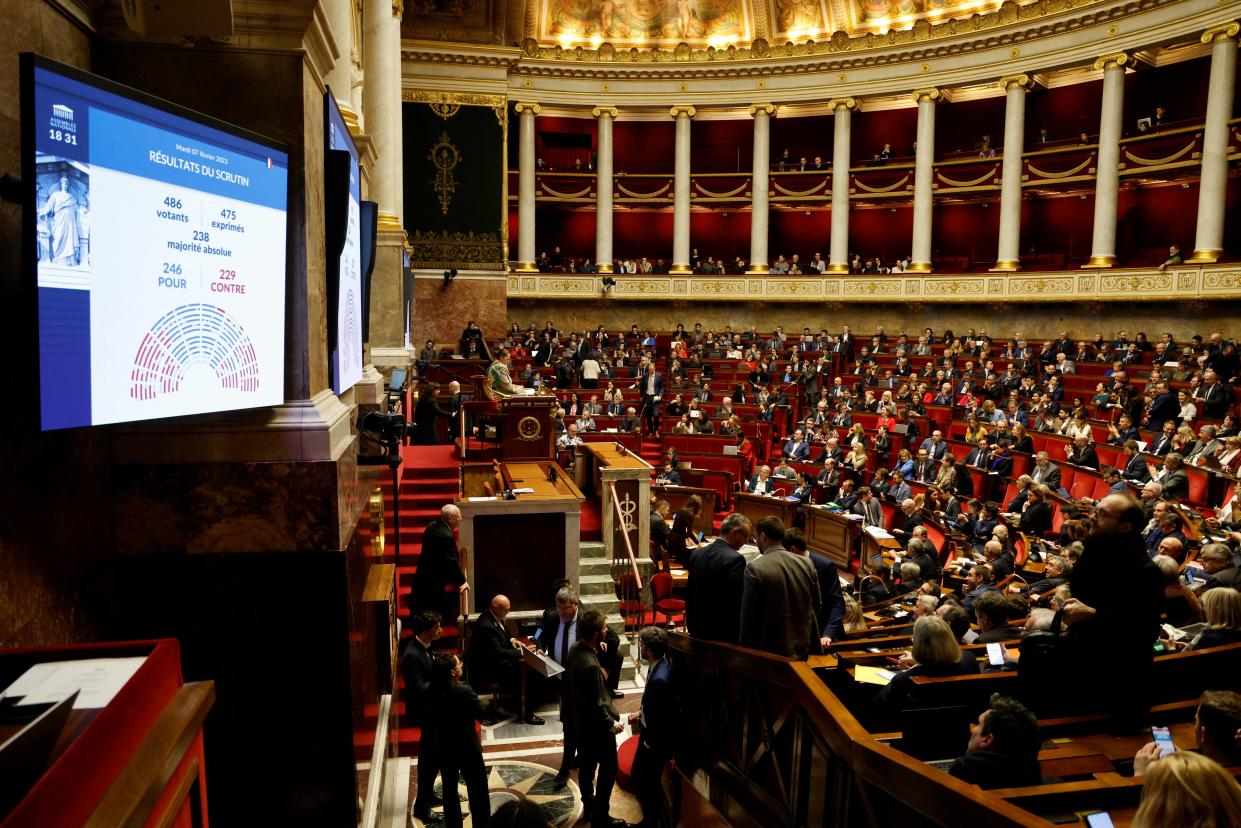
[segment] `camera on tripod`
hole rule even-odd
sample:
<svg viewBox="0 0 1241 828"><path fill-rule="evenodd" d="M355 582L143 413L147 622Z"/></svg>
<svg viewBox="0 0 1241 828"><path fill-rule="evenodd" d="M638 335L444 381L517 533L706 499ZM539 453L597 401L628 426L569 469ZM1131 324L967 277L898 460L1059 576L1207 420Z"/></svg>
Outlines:
<svg viewBox="0 0 1241 828"><path fill-rule="evenodd" d="M409 426L403 415L372 411L364 416L360 424L360 429L385 445L389 455L399 455L399 446Z"/></svg>

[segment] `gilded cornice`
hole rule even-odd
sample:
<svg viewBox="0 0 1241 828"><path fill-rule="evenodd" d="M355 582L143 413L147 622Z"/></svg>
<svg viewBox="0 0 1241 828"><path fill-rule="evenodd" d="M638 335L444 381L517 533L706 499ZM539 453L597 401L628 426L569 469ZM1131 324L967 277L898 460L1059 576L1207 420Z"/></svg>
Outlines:
<svg viewBox="0 0 1241 828"><path fill-rule="evenodd" d="M442 63L504 67L514 66L522 57L522 51L517 48L402 39L401 45L401 55L403 63L414 62Z"/></svg>
<svg viewBox="0 0 1241 828"><path fill-rule="evenodd" d="M402 102L425 103L434 105L477 106L485 106L493 108L506 106L507 100L506 95L474 93L428 91L422 90L402 89Z"/></svg>
<svg viewBox="0 0 1241 828"><path fill-rule="evenodd" d="M776 302L958 303L973 302L1017 303L1036 302L1179 302L1241 299L1241 267L1235 264L1182 265L1163 272L1150 268L1117 269L1104 272L1088 271L1023 272L1015 275L977 274L895 274L878 278L848 275L792 278L750 274L719 277L665 275L618 278L608 294L614 299L659 301ZM509 273L508 296L514 299L576 299L596 302L603 291L600 275Z"/></svg>
<svg viewBox="0 0 1241 828"><path fill-rule="evenodd" d="M1010 61L1024 56L1021 44L1099 26L1110 26L1107 37L1121 37L1115 21L1127 21L1126 33L1136 31L1132 17L1167 7L1194 6L1197 17L1223 12L1217 3L1187 0L1040 0L1021 6L1008 2L995 12L933 25L922 20L909 29L854 37L838 31L830 40L773 45L758 39L749 47L714 48L669 50L649 49L617 49L607 42L598 48L543 46L528 38L523 45L524 55L515 70L518 76L649 80L766 77L822 72L840 74L858 69L920 63L957 57L987 49L1006 48ZM922 70L934 72L937 66L930 62ZM1178 19L1189 16L1188 8ZM1191 35L1196 39L1201 29Z"/></svg>

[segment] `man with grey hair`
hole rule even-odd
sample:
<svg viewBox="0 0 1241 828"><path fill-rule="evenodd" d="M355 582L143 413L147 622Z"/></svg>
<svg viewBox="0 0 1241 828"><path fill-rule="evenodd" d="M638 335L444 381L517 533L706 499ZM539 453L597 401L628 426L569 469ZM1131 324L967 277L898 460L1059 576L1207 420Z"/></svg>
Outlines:
<svg viewBox="0 0 1241 828"><path fill-rule="evenodd" d="M911 592L920 587L923 582L921 575L921 570L918 564L912 561L904 561L900 566L900 583L898 588L898 592L903 593Z"/></svg>
<svg viewBox="0 0 1241 828"><path fill-rule="evenodd" d="M905 498L900 503L901 516L896 519L897 524L891 533L900 543L906 544L913 538L915 529L922 526L923 520L922 516L918 511L915 501L911 498Z"/></svg>
<svg viewBox="0 0 1241 828"><path fill-rule="evenodd" d="M671 680L671 666L666 657L667 633L659 627L649 626L639 630L638 637L642 659L649 665L640 709L629 715L629 722L639 739L632 770L636 796L642 808L643 817L641 825L661 828L672 825L668 804L662 790L662 775L668 760L672 757L677 726L678 704Z"/></svg>
<svg viewBox="0 0 1241 828"><path fill-rule="evenodd" d="M1032 598L1050 592L1068 581L1072 567L1066 557L1058 555L1048 558L1043 574L1044 578L1029 585L1029 593Z"/></svg>
<svg viewBox="0 0 1241 828"><path fill-rule="evenodd" d="M739 609L741 600L746 562L738 550L750 541L754 530L750 518L735 512L728 515L721 523L719 537L709 544L691 550L686 565L688 576L686 610L688 631L693 637L735 644L739 641L740 627Z"/></svg>
<svg viewBox="0 0 1241 828"><path fill-rule="evenodd" d="M1167 499L1181 501L1188 497L1189 491L1189 483L1187 473L1183 470L1184 456L1177 452L1169 452L1164 459L1164 467L1156 479L1163 487L1163 496Z"/></svg>
<svg viewBox="0 0 1241 828"><path fill-rule="evenodd" d="M1213 458L1221 445L1217 435L1219 430L1213 425L1208 424L1201 426L1198 433L1199 439L1193 448L1184 456L1184 460L1195 465L1201 465L1209 458Z"/></svg>
<svg viewBox="0 0 1241 828"><path fill-rule="evenodd" d="M1198 592L1203 593L1215 587L1227 587L1236 588L1241 585L1241 571L1233 562L1233 558L1230 548L1222 543L1212 543L1204 546L1198 557L1203 569L1210 576Z"/></svg>
<svg viewBox="0 0 1241 828"><path fill-rule="evenodd" d="M1036 483L1043 483L1054 492L1060 488L1061 476L1059 468L1052 464L1046 451L1040 451L1036 454L1034 466L1029 473L1032 481Z"/></svg>
<svg viewBox="0 0 1241 828"><path fill-rule="evenodd" d="M424 531L421 549L411 591L411 603L414 611L431 610L441 614L445 626L454 626L460 612L459 590L463 592L470 589L460 565L460 558L454 531L461 524L461 513L457 506L451 503L443 506L439 518L431 521Z"/></svg>

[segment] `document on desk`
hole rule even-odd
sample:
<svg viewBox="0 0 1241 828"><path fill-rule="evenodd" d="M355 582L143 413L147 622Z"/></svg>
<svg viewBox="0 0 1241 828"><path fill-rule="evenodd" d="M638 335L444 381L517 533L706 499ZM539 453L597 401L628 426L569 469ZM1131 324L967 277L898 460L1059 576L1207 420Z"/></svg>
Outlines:
<svg viewBox="0 0 1241 828"><path fill-rule="evenodd" d="M532 649L520 647L523 659L532 669L544 676L552 677L564 672L564 667L559 664L549 657Z"/></svg>
<svg viewBox="0 0 1241 828"><path fill-rule="evenodd" d="M514 488L510 491L515 494L532 494L536 491L532 488L528 487L522 487L518 488Z"/></svg>
<svg viewBox="0 0 1241 828"><path fill-rule="evenodd" d="M894 678L895 673L889 670L884 669L867 665L856 665L854 668L854 674L855 680L861 683L881 685L887 685Z"/></svg>
<svg viewBox="0 0 1241 828"><path fill-rule="evenodd" d="M885 530L879 527L866 527L864 530L868 535L877 540L886 539L893 539L893 536Z"/></svg>
<svg viewBox="0 0 1241 828"><path fill-rule="evenodd" d="M144 663L146 656L132 657L88 659L41 663L32 666L4 691L4 697L22 697L17 705L27 705L53 703L66 698L76 691L80 693L73 705L74 709L92 709L105 707Z"/></svg>
<svg viewBox="0 0 1241 828"><path fill-rule="evenodd" d="M498 498L494 496L472 496L467 498L467 502L485 502L494 501Z"/></svg>

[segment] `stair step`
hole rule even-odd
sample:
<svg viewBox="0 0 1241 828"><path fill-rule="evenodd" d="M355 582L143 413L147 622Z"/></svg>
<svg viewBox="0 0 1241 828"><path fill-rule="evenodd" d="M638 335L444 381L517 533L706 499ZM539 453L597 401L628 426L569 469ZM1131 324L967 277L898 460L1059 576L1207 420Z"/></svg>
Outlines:
<svg viewBox="0 0 1241 828"><path fill-rule="evenodd" d="M611 561L605 558L600 557L598 558L587 558L579 560L579 572L581 576L592 575L611 575Z"/></svg>
<svg viewBox="0 0 1241 828"><path fill-rule="evenodd" d="M601 595L614 596L615 592L615 582L611 574L600 574L579 576L578 591L582 597Z"/></svg>

